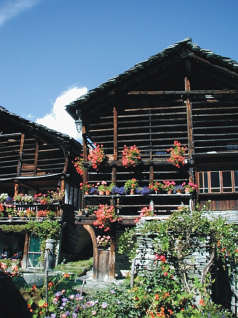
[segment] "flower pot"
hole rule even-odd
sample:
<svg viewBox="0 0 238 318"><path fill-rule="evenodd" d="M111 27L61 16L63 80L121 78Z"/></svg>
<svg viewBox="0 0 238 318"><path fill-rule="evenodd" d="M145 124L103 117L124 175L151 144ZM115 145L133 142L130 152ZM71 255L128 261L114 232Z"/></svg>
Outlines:
<svg viewBox="0 0 238 318"><path fill-rule="evenodd" d="M105 193L107 194L105 195L110 195L110 191L108 190L107 189Z"/></svg>
<svg viewBox="0 0 238 318"><path fill-rule="evenodd" d="M135 191L136 190L132 189L130 191L130 195L134 195Z"/></svg>
<svg viewBox="0 0 238 318"><path fill-rule="evenodd" d="M98 191L99 193L99 195L104 195L104 191Z"/></svg>
<svg viewBox="0 0 238 318"><path fill-rule="evenodd" d="M83 194L88 195L89 195L89 192L87 191Z"/></svg>
<svg viewBox="0 0 238 318"><path fill-rule="evenodd" d="M187 194L191 193L190 192L190 191L187 187L185 190L186 195Z"/></svg>
<svg viewBox="0 0 238 318"><path fill-rule="evenodd" d="M168 192L168 194L172 194L173 190L168 190L167 194Z"/></svg>

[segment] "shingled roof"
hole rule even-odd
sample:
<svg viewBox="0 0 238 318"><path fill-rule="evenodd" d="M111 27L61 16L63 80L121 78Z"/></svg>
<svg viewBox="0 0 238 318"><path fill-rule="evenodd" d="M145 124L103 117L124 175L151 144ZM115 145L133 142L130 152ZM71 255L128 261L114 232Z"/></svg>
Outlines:
<svg viewBox="0 0 238 318"><path fill-rule="evenodd" d="M135 75L138 75L142 72L147 68L155 64L160 63L169 56L173 56L182 52L186 52L187 56L192 53L196 53L197 56L204 58L212 63L225 68L228 70L232 71L233 75L238 79L238 62L226 57L213 53L212 51L200 48L197 44L194 44L190 38L187 38L182 41L176 43L170 46L159 53L142 62L137 64L125 72L109 80L96 88L91 90L86 94L67 106L66 107L67 111L74 119L78 119L80 112L80 108L87 104L87 107L94 99L94 101L103 96L105 98L106 95L110 96L114 90L118 90L120 86L131 78Z"/></svg>
<svg viewBox="0 0 238 318"><path fill-rule="evenodd" d="M67 135L54 130L49 128L45 126L28 120L20 116L8 111L7 109L2 106L0 106L0 116L4 115L8 117L12 120L16 122L16 124L24 128L24 130L30 130L36 134L37 135L42 134L46 137L53 139L56 143L60 144L62 144L60 143L73 145L76 149L80 150L81 148L81 144L73 138Z"/></svg>

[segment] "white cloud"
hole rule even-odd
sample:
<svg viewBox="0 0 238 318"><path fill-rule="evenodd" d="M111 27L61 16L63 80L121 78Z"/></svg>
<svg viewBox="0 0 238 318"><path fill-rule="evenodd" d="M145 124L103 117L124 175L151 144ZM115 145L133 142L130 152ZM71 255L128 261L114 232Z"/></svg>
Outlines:
<svg viewBox="0 0 238 318"><path fill-rule="evenodd" d="M16 16L21 13L21 12L38 4L41 0L6 0L3 5L0 6L0 26L1 26L10 19Z"/></svg>
<svg viewBox="0 0 238 318"><path fill-rule="evenodd" d="M47 127L69 135L70 136L78 140L80 136L76 129L74 121L72 117L66 112L65 107L67 105L79 98L81 96L87 93L87 87L74 87L65 91L61 95L57 97L53 105L53 107L50 113L41 118L36 119L37 123L47 126Z"/></svg>

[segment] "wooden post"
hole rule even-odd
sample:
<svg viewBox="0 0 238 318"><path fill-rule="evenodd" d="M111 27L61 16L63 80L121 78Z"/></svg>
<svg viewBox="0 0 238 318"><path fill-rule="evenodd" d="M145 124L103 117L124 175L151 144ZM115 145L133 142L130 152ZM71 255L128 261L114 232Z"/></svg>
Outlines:
<svg viewBox="0 0 238 318"><path fill-rule="evenodd" d="M29 247L29 243L30 237L29 233L26 233L25 236L24 248L22 261L21 262L22 264L21 265L23 269L26 269L27 267L28 251Z"/></svg>
<svg viewBox="0 0 238 318"><path fill-rule="evenodd" d="M109 280L113 280L115 277L115 249L116 245L115 240L116 239L112 238L111 246L110 247L109 264Z"/></svg>
<svg viewBox="0 0 238 318"><path fill-rule="evenodd" d="M117 107L115 106L113 106L113 157L115 161L118 160L118 118ZM112 183L116 184L117 178L117 168L118 167L114 166L112 168Z"/></svg>
<svg viewBox="0 0 238 318"><path fill-rule="evenodd" d="M18 194L19 190L19 183L16 181L15 180L14 187L14 196Z"/></svg>
<svg viewBox="0 0 238 318"><path fill-rule="evenodd" d="M115 105L113 108L113 146L114 144L113 150L114 160L117 160L118 158L118 122L117 109Z"/></svg>
<svg viewBox="0 0 238 318"><path fill-rule="evenodd" d="M154 179L154 166L152 165L150 165L149 170L150 168L149 177L149 182L152 183Z"/></svg>
<svg viewBox="0 0 238 318"><path fill-rule="evenodd" d="M185 103L186 103L187 123L188 143L188 155L191 162L192 157L194 153L193 133L192 120L192 107L189 96L187 96ZM185 91L190 92L191 90L190 75L191 77L191 63L189 60L185 60L185 76L184 81L185 87ZM194 181L193 170L191 167L189 170L189 181L192 182Z"/></svg>
<svg viewBox="0 0 238 318"><path fill-rule="evenodd" d="M25 135L23 134L21 134L20 146L19 151L19 159L17 169L17 174L19 177L21 170L22 165L23 151L24 141Z"/></svg>
<svg viewBox="0 0 238 318"><path fill-rule="evenodd" d="M87 142L86 131L86 127L84 124L82 127L83 146L83 156L84 162L87 162L88 157L87 148ZM84 167L83 177L83 181L85 184L88 180L88 168Z"/></svg>
<svg viewBox="0 0 238 318"><path fill-rule="evenodd" d="M38 174L37 173L38 158L39 152L39 143L37 140L35 146L36 146L35 150L34 161L34 175Z"/></svg>

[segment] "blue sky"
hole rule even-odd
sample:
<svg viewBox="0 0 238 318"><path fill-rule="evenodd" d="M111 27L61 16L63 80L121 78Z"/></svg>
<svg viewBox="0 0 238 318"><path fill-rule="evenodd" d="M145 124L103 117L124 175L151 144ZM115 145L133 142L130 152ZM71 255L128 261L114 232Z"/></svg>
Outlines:
<svg viewBox="0 0 238 318"><path fill-rule="evenodd" d="M153 55L170 45L187 37L191 37L193 41L203 48L209 49L219 54L238 60L237 23L238 0L202 0L198 1L188 0L122 0L118 1L108 0L0 0L0 104L9 110L27 118L34 120L51 116L47 124L59 130L60 126L54 126L53 119L64 116L62 110L64 104L86 92L86 88L91 89Z"/></svg>

